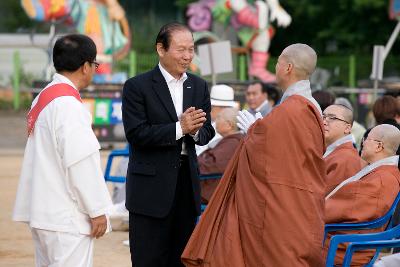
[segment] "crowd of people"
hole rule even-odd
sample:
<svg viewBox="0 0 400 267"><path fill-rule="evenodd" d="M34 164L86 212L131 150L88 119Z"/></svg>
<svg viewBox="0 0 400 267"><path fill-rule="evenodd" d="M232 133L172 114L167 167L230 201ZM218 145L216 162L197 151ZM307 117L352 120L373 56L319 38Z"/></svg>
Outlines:
<svg viewBox="0 0 400 267"><path fill-rule="evenodd" d="M317 64L317 53L307 44L293 44L282 50L275 67L276 87L256 81L245 88L246 108L241 112L232 87L222 84L213 86L209 92L206 81L187 71L194 55L194 42L190 30L181 23L168 23L161 28L156 38L155 47L160 62L150 71L128 79L123 87L122 112L126 138L131 148L129 158L122 162L121 173L126 173L126 186L115 190L114 199L129 218L129 240L132 265L137 266L323 266L331 236L342 232L331 233L323 243L324 224L369 221L380 217L388 211L400 190L399 154L400 134L400 98L386 95L376 100L372 109L377 125L367 130L355 122L355 112L349 100L321 91L312 93L309 79ZM95 43L85 35L73 34L58 38L53 50L53 60L56 71L52 82L44 88L34 101L28 116L28 137L14 211L13 219L29 224L35 247L36 266L92 266L93 238L99 238L109 231L113 206L102 175L99 153L100 146L91 128L91 119L81 102L79 91L88 86L97 67ZM368 251L354 254L352 266L362 266L372 258ZM346 248L343 244L336 253L335 264L341 265ZM200 181L199 175L220 174L222 179ZM400 258L399 253L376 264L387 266ZM207 209L201 215L201 204L207 204Z"/></svg>

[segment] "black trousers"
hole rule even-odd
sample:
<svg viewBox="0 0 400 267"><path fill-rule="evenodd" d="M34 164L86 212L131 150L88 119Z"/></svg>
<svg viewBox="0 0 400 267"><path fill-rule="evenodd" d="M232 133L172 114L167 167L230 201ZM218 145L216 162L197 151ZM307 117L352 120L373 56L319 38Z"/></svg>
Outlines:
<svg viewBox="0 0 400 267"><path fill-rule="evenodd" d="M182 157L173 204L170 213L164 218L157 218L131 213L129 215L129 235L132 266L137 267L167 267L184 266L181 262L180 257L194 229L197 217L195 208L192 185L190 177L188 158Z"/></svg>

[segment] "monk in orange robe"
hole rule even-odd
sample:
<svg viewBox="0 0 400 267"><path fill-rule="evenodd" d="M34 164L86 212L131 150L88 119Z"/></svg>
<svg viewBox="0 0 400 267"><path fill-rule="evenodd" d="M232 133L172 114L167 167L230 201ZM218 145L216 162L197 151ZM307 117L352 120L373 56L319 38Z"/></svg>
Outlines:
<svg viewBox="0 0 400 267"><path fill-rule="evenodd" d="M326 194L329 194L335 187L348 178L354 175L362 169L362 167L366 165L359 156L358 152L353 145L353 139L351 132L353 121L353 112L351 108L343 105L334 104L327 107L323 112L323 118L325 133L325 139L327 147L326 151L323 157L325 161L327 170L327 183Z"/></svg>
<svg viewBox="0 0 400 267"><path fill-rule="evenodd" d="M312 48L304 44L294 44L284 49L276 65L277 84L284 92L281 102L266 117L256 120L249 128L246 136L236 150L217 188L188 243L182 255L182 261L187 266L238 267L251 266L258 267L262 266L281 267L294 266L298 267L323 266L323 258L321 253L324 228L324 202L326 171L324 162L322 158L325 146L322 117L322 113L318 104L311 96L309 78L316 66L317 56Z"/></svg>
<svg viewBox="0 0 400 267"><path fill-rule="evenodd" d="M391 207L400 189L400 173L397 165L400 156L395 155L400 143L400 130L391 125L386 124L382 124L373 128L364 142L361 156L369 165L364 168L357 174L344 181L339 185L327 196L326 203L326 223L356 223L374 220L384 215ZM375 251L365 250L356 252L353 256L351 266L363 266L370 261ZM372 230L352 231L338 231L328 235L324 248L324 253L326 256L330 239L332 234L370 233L384 230L384 226L380 228ZM347 246L342 243L338 248L335 260L335 265L341 265L344 257Z"/></svg>

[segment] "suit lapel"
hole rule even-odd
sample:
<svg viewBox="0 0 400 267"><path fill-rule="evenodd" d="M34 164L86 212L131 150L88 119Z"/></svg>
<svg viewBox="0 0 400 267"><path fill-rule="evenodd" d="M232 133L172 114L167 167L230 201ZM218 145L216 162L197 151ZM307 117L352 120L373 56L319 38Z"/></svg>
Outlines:
<svg viewBox="0 0 400 267"><path fill-rule="evenodd" d="M191 79L189 75L188 76L184 83L183 84L183 111L184 113L186 109L193 105L194 87Z"/></svg>
<svg viewBox="0 0 400 267"><path fill-rule="evenodd" d="M153 89L157 95L168 112L172 120L177 121L178 121L175 108L170 94L168 86L165 80L160 71L158 66L152 71L154 71L153 80Z"/></svg>

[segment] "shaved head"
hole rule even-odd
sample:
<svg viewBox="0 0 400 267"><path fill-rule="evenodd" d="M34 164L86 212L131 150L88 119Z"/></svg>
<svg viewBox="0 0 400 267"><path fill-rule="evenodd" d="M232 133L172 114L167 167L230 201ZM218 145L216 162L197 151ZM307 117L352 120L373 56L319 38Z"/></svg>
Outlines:
<svg viewBox="0 0 400 267"><path fill-rule="evenodd" d="M335 104L331 106L337 106L344 119L352 125L353 123L353 111L346 106L344 105L339 104Z"/></svg>
<svg viewBox="0 0 400 267"><path fill-rule="evenodd" d="M309 46L305 44L297 43L298 44L293 44L287 47L282 51L281 55L288 63L292 63L294 67L296 73L299 78L304 79L308 79L314 71L316 67L317 59L317 55L315 51Z"/></svg>
<svg viewBox="0 0 400 267"><path fill-rule="evenodd" d="M392 156L396 155L396 153L400 144L400 130L394 126L392 125L386 124L382 124L377 126L372 129L370 134L371 134L377 139L383 142L383 144L384 148L388 155L388 156Z"/></svg>

